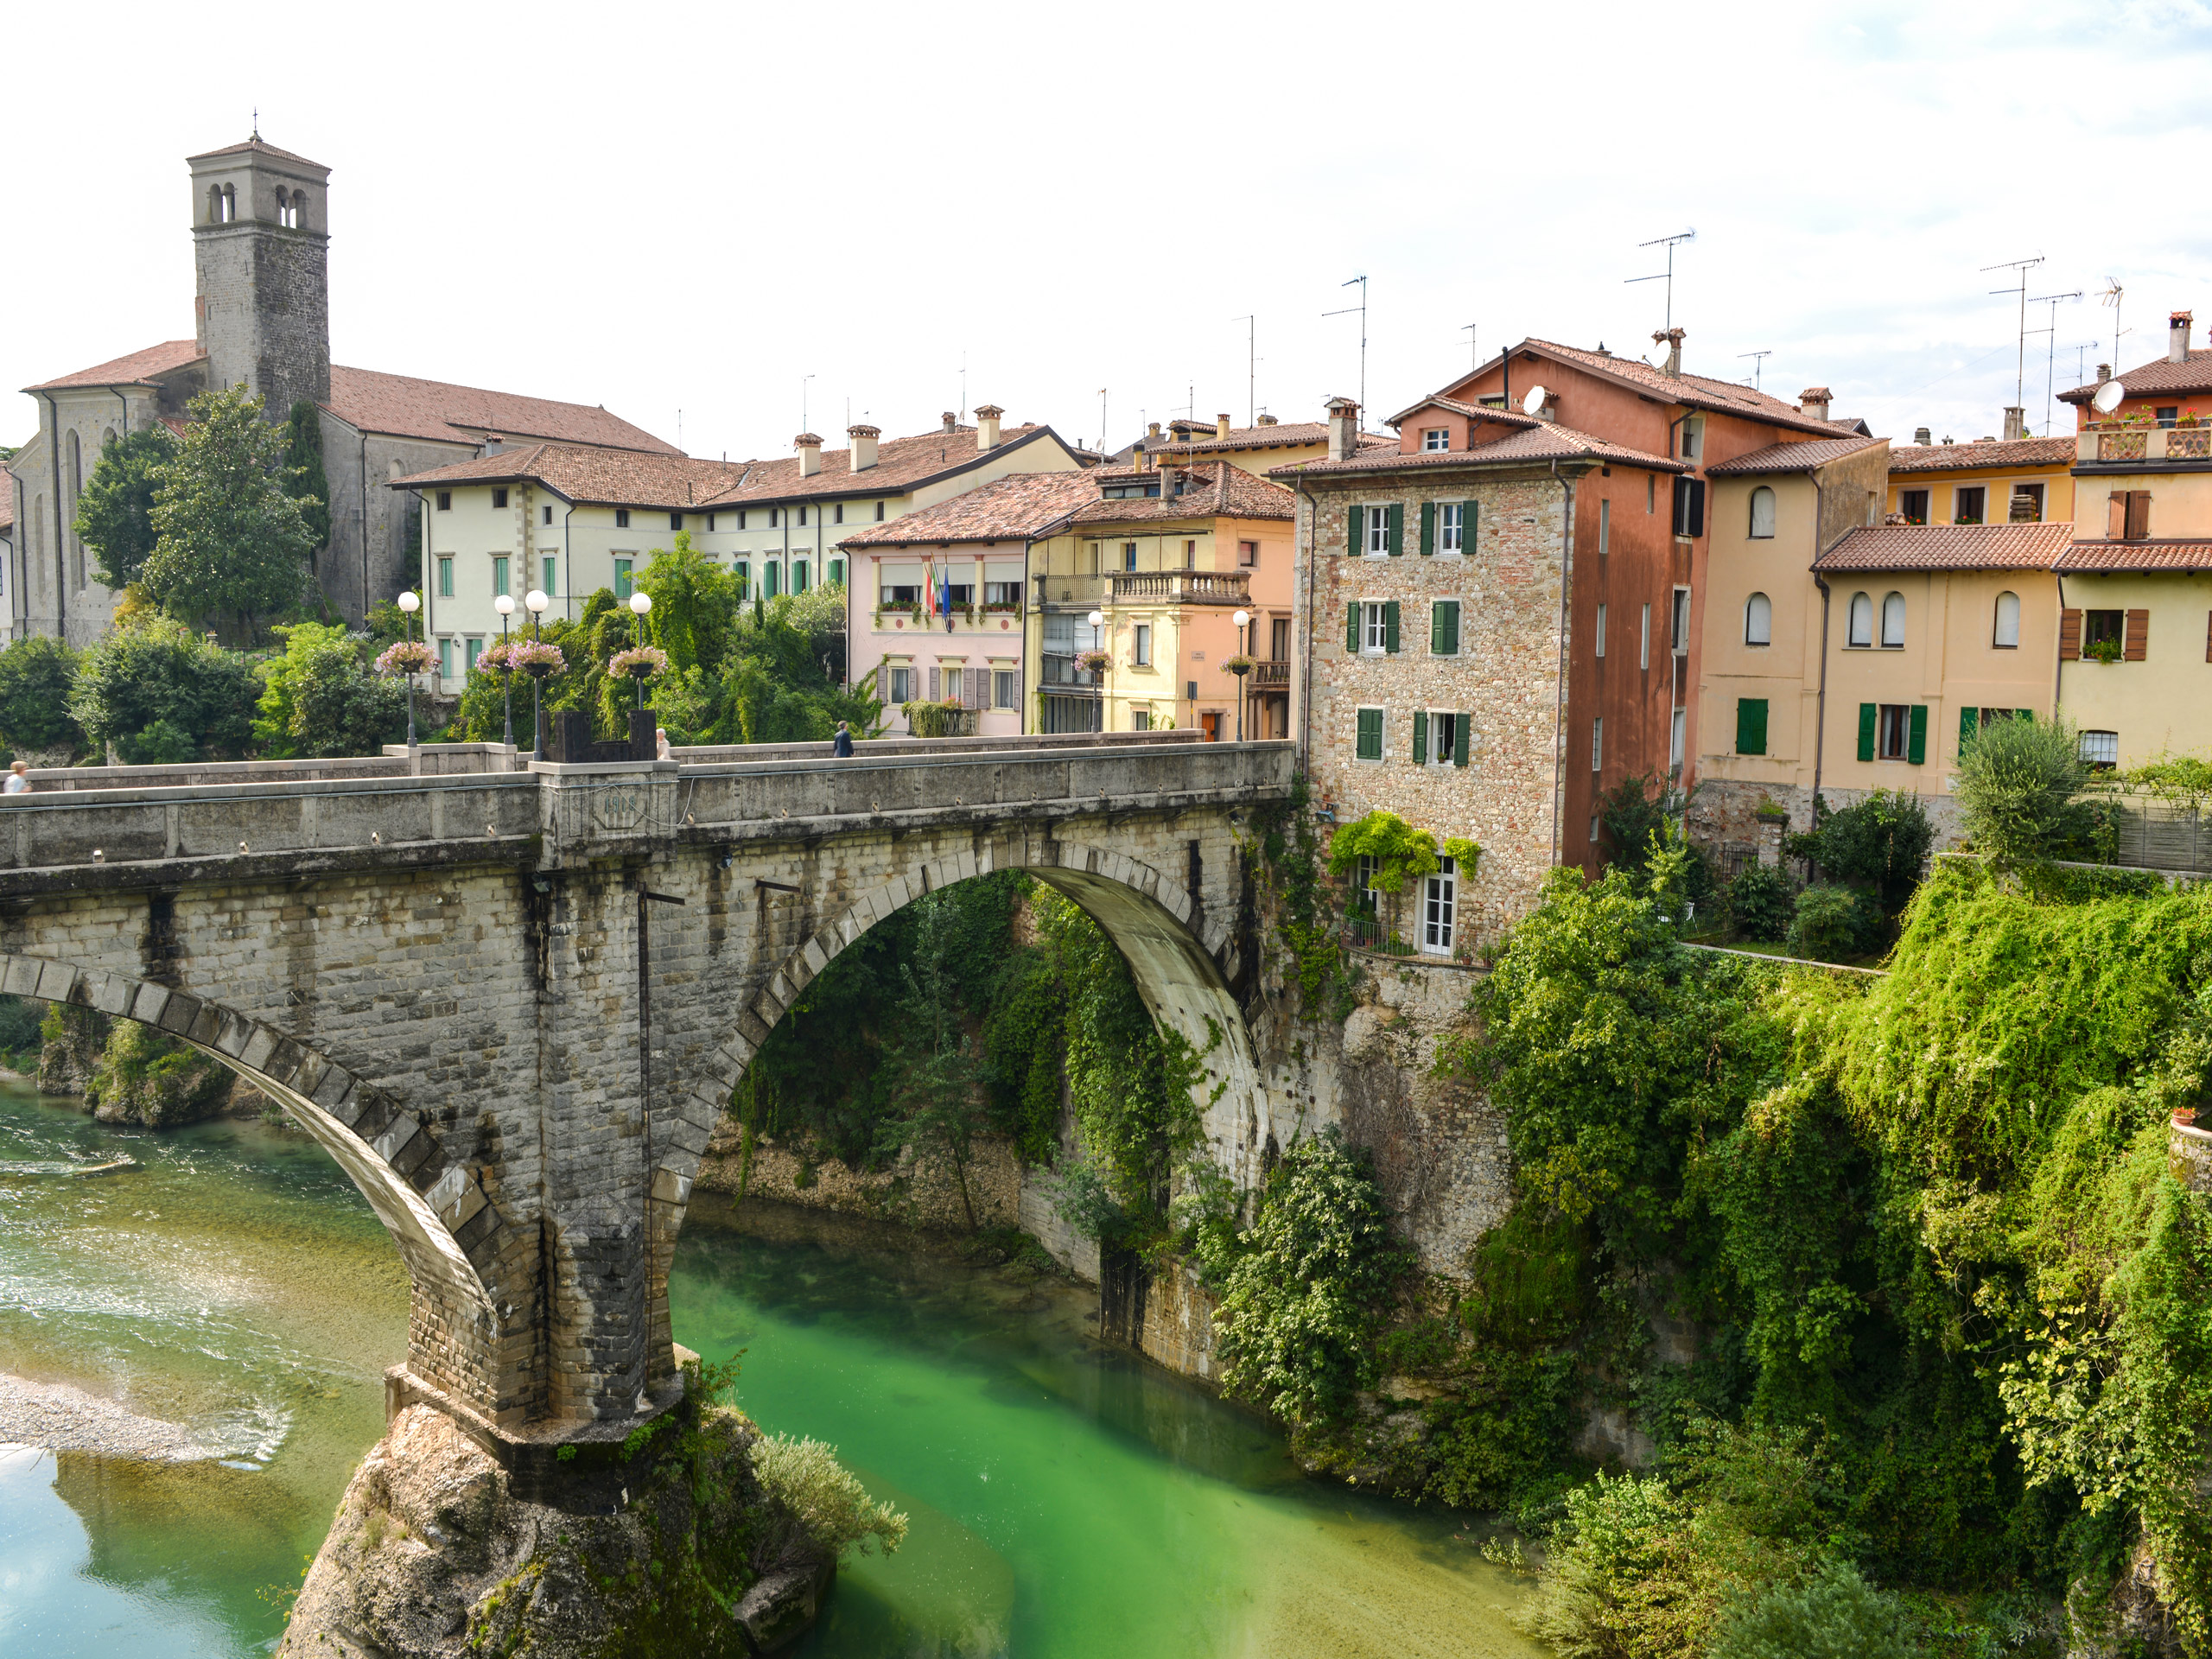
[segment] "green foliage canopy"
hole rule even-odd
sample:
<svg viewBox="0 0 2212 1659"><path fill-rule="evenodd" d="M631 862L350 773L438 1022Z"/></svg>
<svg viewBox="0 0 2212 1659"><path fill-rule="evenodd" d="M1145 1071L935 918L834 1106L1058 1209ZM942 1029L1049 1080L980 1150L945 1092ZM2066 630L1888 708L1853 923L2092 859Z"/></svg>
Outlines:
<svg viewBox="0 0 2212 1659"><path fill-rule="evenodd" d="M242 758L250 741L257 689L253 671L240 655L222 649L175 620L156 617L135 628L111 631L85 653L70 692L67 711L95 743L111 743L125 764L157 764Z"/></svg>
<svg viewBox="0 0 2212 1659"><path fill-rule="evenodd" d="M105 586L118 591L137 581L157 540L152 512L163 470L175 453L176 442L167 426L158 425L106 441L79 498L73 531L92 552L94 573Z"/></svg>
<svg viewBox="0 0 2212 1659"><path fill-rule="evenodd" d="M2007 870L2062 856L2081 844L2092 830L2093 815L2077 798L2088 782L2076 729L2063 720L2045 721L2030 718L1998 721L1983 729L1961 754L1951 784L1969 840L2000 869Z"/></svg>
<svg viewBox="0 0 2212 1659"><path fill-rule="evenodd" d="M161 467L151 520L157 539L143 568L142 582L165 609L189 622L232 616L249 636L259 619L283 613L299 601L316 541L302 505L284 490L283 431L262 421L262 401L235 387L200 393L188 405L192 418L169 461Z"/></svg>
<svg viewBox="0 0 2212 1659"><path fill-rule="evenodd" d="M283 654L262 665L263 689L252 733L259 753L272 759L378 754L385 744L401 741L405 732L406 691L400 679L373 674L364 659L363 640L340 626L303 622L275 628L284 645Z"/></svg>
<svg viewBox="0 0 2212 1659"><path fill-rule="evenodd" d="M68 698L80 661L79 654L53 635L32 635L0 650L0 741L16 753L83 747L86 734L70 712Z"/></svg>
<svg viewBox="0 0 2212 1659"><path fill-rule="evenodd" d="M311 541L311 553L327 548L331 537L330 489L323 462L323 448L319 410L314 403L303 399L292 404L285 428L285 443L281 474L284 493L300 504L302 518Z"/></svg>

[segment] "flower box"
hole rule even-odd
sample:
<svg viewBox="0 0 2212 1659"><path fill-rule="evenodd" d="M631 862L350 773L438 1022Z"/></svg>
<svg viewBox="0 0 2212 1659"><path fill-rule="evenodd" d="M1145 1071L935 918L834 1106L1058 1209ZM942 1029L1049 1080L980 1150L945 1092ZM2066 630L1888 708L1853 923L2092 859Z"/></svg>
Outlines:
<svg viewBox="0 0 2212 1659"><path fill-rule="evenodd" d="M1103 674L1110 665L1111 658L1103 649L1079 652L1075 658L1076 664L1084 671L1093 674Z"/></svg>
<svg viewBox="0 0 2212 1659"><path fill-rule="evenodd" d="M390 645L375 659L375 671L382 674L412 674L429 671L435 664L435 655L428 644L405 639Z"/></svg>
<svg viewBox="0 0 2212 1659"><path fill-rule="evenodd" d="M669 659L664 651L656 646L642 645L629 648L614 654L608 662L608 673L618 676L628 676L640 680L664 674L670 666Z"/></svg>

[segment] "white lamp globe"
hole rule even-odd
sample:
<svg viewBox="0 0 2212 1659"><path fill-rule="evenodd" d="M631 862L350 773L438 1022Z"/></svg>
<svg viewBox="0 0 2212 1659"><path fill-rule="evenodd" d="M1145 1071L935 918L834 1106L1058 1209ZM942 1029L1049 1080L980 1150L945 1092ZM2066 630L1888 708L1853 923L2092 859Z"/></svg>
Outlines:
<svg viewBox="0 0 2212 1659"><path fill-rule="evenodd" d="M412 590L402 592L397 598L397 607L404 613L411 613L420 608L421 600Z"/></svg>
<svg viewBox="0 0 2212 1659"><path fill-rule="evenodd" d="M652 607L652 602L649 595L643 592L633 592L628 601L629 607L634 613L640 617L649 613Z"/></svg>
<svg viewBox="0 0 2212 1659"><path fill-rule="evenodd" d="M1249 613L1240 609L1233 613L1232 620L1235 626L1240 629L1249 626L1250 620Z"/></svg>
<svg viewBox="0 0 2212 1659"><path fill-rule="evenodd" d="M515 602L511 594L502 594L496 598L494 603L495 611L503 617L512 615L516 608Z"/></svg>
<svg viewBox="0 0 2212 1659"><path fill-rule="evenodd" d="M1088 614L1088 624L1095 629L1100 627L1103 622L1103 613L1095 609Z"/></svg>
<svg viewBox="0 0 2212 1659"><path fill-rule="evenodd" d="M550 603L549 596L541 590L533 589L527 593L524 603L532 613L541 613L547 609Z"/></svg>

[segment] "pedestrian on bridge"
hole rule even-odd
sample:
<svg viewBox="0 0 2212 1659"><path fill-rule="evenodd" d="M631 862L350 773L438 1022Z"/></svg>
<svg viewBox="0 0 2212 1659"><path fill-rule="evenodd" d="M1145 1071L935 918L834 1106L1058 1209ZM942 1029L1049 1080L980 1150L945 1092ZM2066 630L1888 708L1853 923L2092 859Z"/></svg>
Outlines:
<svg viewBox="0 0 2212 1659"><path fill-rule="evenodd" d="M3 786L0 785L0 790L8 794L29 792L32 787L28 777L28 764L19 759L12 762Z"/></svg>
<svg viewBox="0 0 2212 1659"><path fill-rule="evenodd" d="M847 721L840 721L833 740L833 758L850 758L854 753L853 743Z"/></svg>

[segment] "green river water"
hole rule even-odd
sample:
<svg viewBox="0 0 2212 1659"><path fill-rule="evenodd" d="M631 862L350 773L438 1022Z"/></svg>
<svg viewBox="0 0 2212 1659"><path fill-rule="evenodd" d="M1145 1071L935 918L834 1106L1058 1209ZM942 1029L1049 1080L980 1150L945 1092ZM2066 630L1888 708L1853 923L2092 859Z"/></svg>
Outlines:
<svg viewBox="0 0 2212 1659"><path fill-rule="evenodd" d="M741 1218L708 1198L685 1229L671 1295L677 1339L715 1359L745 1350L738 1402L766 1427L823 1438L912 1522L904 1550L851 1563L802 1653L821 1659L1007 1656L1033 1659L1121 1659L1124 1656L1444 1656L1483 1659L1535 1655L1507 1621L1519 1586L1480 1561L1474 1536L1451 1520L1300 1478L1273 1430L1195 1387L1088 1338L1083 1293L972 1268L862 1228L748 1205ZM268 1650L281 1628L281 1595L317 1548L350 1471L381 1432L381 1369L404 1353L407 1287L394 1249L346 1178L305 1138L253 1123L217 1123L156 1135L102 1128L68 1106L0 1084L0 1370L119 1401L137 1414L184 1426L200 1457L162 1463L0 1446L0 1652L11 1659L245 1655ZM121 1151L140 1166L112 1175L76 1173Z"/></svg>

